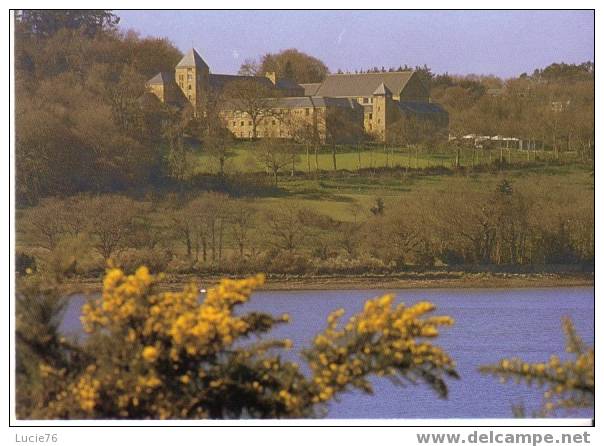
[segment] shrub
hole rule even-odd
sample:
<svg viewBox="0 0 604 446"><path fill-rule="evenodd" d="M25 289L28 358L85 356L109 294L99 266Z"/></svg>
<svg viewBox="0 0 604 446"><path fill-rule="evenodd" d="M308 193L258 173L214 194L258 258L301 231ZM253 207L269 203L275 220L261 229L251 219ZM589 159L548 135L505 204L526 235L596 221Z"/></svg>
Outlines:
<svg viewBox="0 0 604 446"><path fill-rule="evenodd" d="M427 316L435 309L431 303L422 302L409 307L402 304L394 305L392 294L369 300L360 313L341 323L342 309L328 316L326 329L316 336L312 345L303 350L303 356L308 362L310 373L303 375L298 364L283 360L281 350L292 347L289 339L243 343L236 341L269 332L273 326L289 321L287 314L278 317L254 312L241 314L235 308L249 300L252 291L264 282L261 275L242 280L223 280L199 301L197 284L192 284L180 292L156 292L154 288L160 277L150 275L147 267L141 267L131 276L118 269L108 270L104 279L102 297L83 306L81 319L88 336L82 344L62 344L56 355L60 361L48 357L48 351L41 349L41 355L29 359L30 367L21 368L18 383L30 383L34 372L38 381L36 399L19 398L18 414L24 418L67 419L250 418L311 417L319 415L325 404L343 392L355 387L371 394L370 375L389 376L395 379L427 384L441 397L447 397L446 377L457 377L453 360L441 349L428 341L438 335L438 328L454 323L448 316ZM26 321L18 319L17 338L28 328ZM66 349L84 354L65 354Z"/></svg>
<svg viewBox="0 0 604 446"><path fill-rule="evenodd" d="M134 273L140 265L147 265L147 266L151 272L156 273L166 270L172 258L172 254L167 250L157 249L144 248L140 249L129 249L120 253L117 258L117 262L124 271L128 273Z"/></svg>
<svg viewBox="0 0 604 446"><path fill-rule="evenodd" d="M279 251L270 261L268 268L270 272L284 274L304 274L312 272L312 264L309 258L302 254L298 254L287 251Z"/></svg>

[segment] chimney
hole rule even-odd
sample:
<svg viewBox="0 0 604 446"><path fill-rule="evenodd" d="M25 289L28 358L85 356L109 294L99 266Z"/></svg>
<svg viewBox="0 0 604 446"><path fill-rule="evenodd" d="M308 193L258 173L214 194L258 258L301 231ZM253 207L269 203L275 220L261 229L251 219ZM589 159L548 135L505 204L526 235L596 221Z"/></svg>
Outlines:
<svg viewBox="0 0 604 446"><path fill-rule="evenodd" d="M276 73L274 72L266 72L265 75L265 77L269 79L273 84L274 86L276 83Z"/></svg>

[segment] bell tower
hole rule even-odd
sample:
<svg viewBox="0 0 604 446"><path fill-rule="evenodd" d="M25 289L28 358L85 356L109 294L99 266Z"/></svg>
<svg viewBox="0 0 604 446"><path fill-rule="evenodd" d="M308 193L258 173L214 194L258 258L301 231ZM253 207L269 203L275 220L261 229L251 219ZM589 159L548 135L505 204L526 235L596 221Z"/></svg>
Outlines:
<svg viewBox="0 0 604 446"><path fill-rule="evenodd" d="M175 69L175 80L185 97L192 106L196 114L202 110L205 103L205 99L208 97L209 81L209 67L195 49L191 49L181 60L177 65Z"/></svg>
<svg viewBox="0 0 604 446"><path fill-rule="evenodd" d="M382 82L373 93L373 124L374 132L380 141L387 142L388 140L387 128L392 116L391 110L393 103L392 94L386 85Z"/></svg>

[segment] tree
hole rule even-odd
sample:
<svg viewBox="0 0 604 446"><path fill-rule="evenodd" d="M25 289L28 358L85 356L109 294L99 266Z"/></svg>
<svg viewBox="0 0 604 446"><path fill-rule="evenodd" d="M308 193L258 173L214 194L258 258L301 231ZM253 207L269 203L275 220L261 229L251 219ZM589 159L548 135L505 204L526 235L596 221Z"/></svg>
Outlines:
<svg viewBox="0 0 604 446"><path fill-rule="evenodd" d="M480 372L498 377L504 382L513 379L530 385L535 384L546 389L543 395L544 401L540 410L535 414L540 417L552 415L561 410L570 411L579 408L588 408L594 406L595 390L595 356L593 347L588 347L578 335L570 318L564 317L561 322L567 339L566 351L574 356L573 359L562 361L558 355L552 355L548 361L540 363L528 363L517 358L509 359L502 359L498 364L481 366Z"/></svg>
<svg viewBox="0 0 604 446"><path fill-rule="evenodd" d="M298 248L307 235L307 228L304 222L304 210L294 205L276 207L265 213L265 216L268 228L269 243L281 250L292 252Z"/></svg>
<svg viewBox="0 0 604 446"><path fill-rule="evenodd" d="M242 259L244 255L244 251L251 237L250 231L254 226L254 209L246 203L242 202L234 202L230 205L231 209L228 214L229 218L231 233L233 239L238 249L239 257Z"/></svg>
<svg viewBox="0 0 604 446"><path fill-rule="evenodd" d="M326 112L325 123L325 142L331 146L333 171L337 170L336 158L337 152L337 144L354 144L358 147L363 140L365 135L364 132L362 114L360 116L358 110L346 106L344 107L337 106L337 107L328 108Z"/></svg>
<svg viewBox="0 0 604 446"><path fill-rule="evenodd" d="M252 58L246 58L242 64L238 72L239 75L248 76L255 76L262 75L261 71L260 66L257 61Z"/></svg>
<svg viewBox="0 0 604 446"><path fill-rule="evenodd" d="M235 154L228 144L232 141L230 132L224 128L216 128L212 133L203 138L203 142L206 154L212 159L216 161L219 167L218 172L221 178L225 176L225 164L228 159L233 157Z"/></svg>
<svg viewBox="0 0 604 446"><path fill-rule="evenodd" d="M295 155L291 148L291 144L283 141L271 138L263 138L256 149L255 156L273 176L275 187L278 187L278 176L279 172L289 165Z"/></svg>
<svg viewBox="0 0 604 446"><path fill-rule="evenodd" d="M311 147L314 147L316 161L318 156L317 150L321 142L318 127L318 120L316 116L317 110L313 109L311 117L302 116L287 109L279 113L274 115L287 130L287 132L294 142L303 145L306 154L307 170L309 174L311 170L310 151ZM316 164L316 169L318 169L318 161ZM295 151L296 148L291 149Z"/></svg>
<svg viewBox="0 0 604 446"><path fill-rule="evenodd" d="M87 35L92 37L100 32L115 30L120 20L118 16L106 10L18 10L15 16L17 31L28 35L44 38L47 38L52 36L62 29L81 30Z"/></svg>
<svg viewBox="0 0 604 446"><path fill-rule="evenodd" d="M244 79L234 81L227 84L224 91L224 97L229 104L234 109L247 113L248 116L252 123L252 138L257 139L257 129L258 125L263 118L270 115L272 109L270 97L275 93L264 83L256 79Z"/></svg>
<svg viewBox="0 0 604 446"><path fill-rule="evenodd" d="M191 110L181 113L175 110L171 110L164 123L163 130L163 139L167 146L166 162L168 171L168 176L176 180L181 187L181 192L185 182L190 176L192 167L187 158L187 150L184 144L184 138L185 132L190 124L192 118L191 114Z"/></svg>
<svg viewBox="0 0 604 446"><path fill-rule="evenodd" d="M292 80L298 83L310 83L323 81L329 72L328 68L321 60L295 49L287 49L273 54L269 53L263 56L258 70L254 74L263 74L267 72L275 72L278 78L284 78ZM241 69L242 70L250 65L247 59Z"/></svg>
<svg viewBox="0 0 604 446"><path fill-rule="evenodd" d="M318 416L327 403L342 393L355 388L368 393L373 392L369 379L372 375L390 376L393 380L427 384L441 398L447 397L446 379L457 377L453 360L445 351L429 342L438 335L439 327L453 324L451 317L428 315L436 308L430 302L421 302L409 307L402 304L394 305L394 295L389 295L369 300L358 314L341 323L343 309L329 314L326 327L302 353L311 373L303 375L298 364L282 359L282 351L293 346L290 340L238 342L268 332L278 324L288 323L288 315L275 316L261 313L236 311L264 281L263 275L242 280L222 280L219 285L208 290L203 300L199 301L197 284L192 284L179 292L160 292L156 289L159 277L150 275L147 268L141 267L130 277L117 268L108 270L103 282L103 298L87 303L82 309L82 324L88 335L77 347L84 355L55 355L66 359L66 363L35 355L29 361L32 367L18 369L18 384L27 384L33 370L39 370L36 398L21 397L28 388L18 388L18 413L24 418L49 419L107 419L298 418ZM18 320L18 334L26 327Z"/></svg>
<svg viewBox="0 0 604 446"><path fill-rule="evenodd" d="M42 201L39 205L24 212L24 218L21 220L22 224L21 229L25 230L32 240L35 245L51 251L56 247L60 240L68 232L67 222L69 218L64 202L54 198L50 198ZM79 218L76 214L75 218Z"/></svg>
<svg viewBox="0 0 604 446"><path fill-rule="evenodd" d="M128 238L134 228L134 220L140 213L139 205L131 199L121 196L102 195L100 196L92 197L85 202L81 211L86 217L88 224L88 231L93 238L93 247L102 257L106 262L128 245Z"/></svg>

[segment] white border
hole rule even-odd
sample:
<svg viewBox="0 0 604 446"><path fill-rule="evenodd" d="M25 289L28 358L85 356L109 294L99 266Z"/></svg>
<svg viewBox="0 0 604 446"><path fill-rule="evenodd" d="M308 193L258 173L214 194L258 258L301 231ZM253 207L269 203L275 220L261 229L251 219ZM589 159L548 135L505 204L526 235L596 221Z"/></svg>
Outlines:
<svg viewBox="0 0 604 446"><path fill-rule="evenodd" d="M534 425L543 423L549 426L575 424L585 426L587 420L560 419L556 420L483 419L411 420L324 420L254 421L220 421L194 422L200 426L217 426L201 431L197 428L183 427L168 429L126 427L135 423L114 421L85 421L53 422L42 428L26 427L34 424L42 426L42 422L24 422L14 420L14 406L10 415L12 423L23 427L7 429L7 439L15 444L19 435L26 434L54 432L59 435L59 444L104 444L114 441L119 444L144 441L146 445L163 444L177 440L188 440L198 442L220 444L226 440L270 444L290 443L307 445L309 441L336 442L356 445L380 442L394 442L398 444L416 444L414 432L444 432L444 429L388 429L332 429L306 427L303 435L293 435L279 427L255 429L249 427L294 425L341 426L365 425L377 426L434 425L468 426ZM472 1L461 1L453 3L444 1L425 1L420 4L389 1L374 1L369 4L356 0L328 2L313 0L283 3L272 0L258 0L252 3L240 1L231 1L226 5L215 5L189 1L174 1L169 4L171 9L193 9L198 8L221 9L247 9L252 7L258 9L353 9L371 7L377 9L395 9L420 6L425 8L460 9L478 9L487 6L484 2ZM602 21L595 1L562 2L557 0L544 2L510 0L489 2L488 8L515 9L596 9L596 61L600 54ZM3 285L7 286L13 271L13 265L9 263L7 253L14 253L14 228L11 224L10 238L6 241L6 235L9 231L9 219L3 218L2 225L5 254L2 258ZM25 1L13 6L19 8L82 8L82 2L60 0L51 3L36 1ZM119 3L119 9L139 8L148 9L166 7L165 2L125 0ZM601 75L599 69L596 73L596 116L600 116L602 98ZM14 120L11 112L9 128L5 134L11 134L10 163L14 168ZM7 341L2 344L3 359L11 356L14 365L14 341L11 336L10 351ZM523 428L523 432L543 433L556 432L563 428ZM602 444L601 429L589 428L593 444ZM14 221L14 209L9 206L7 194L2 194L2 201L9 214L10 221ZM12 296L5 296L3 316L10 314L14 325L14 317L9 306ZM191 425L191 422L170 422L160 423L164 427ZM113 425L120 428L78 428L79 425ZM601 414L602 398L597 390L596 401L596 415ZM602 306L596 301L596 321L603 321ZM5 421L9 419L8 405L5 401L0 410ZM9 164L0 163L3 180L7 180ZM597 199L596 204L596 219L601 222L602 208ZM603 370L602 357L598 354L596 358L596 370ZM14 204L14 179L10 179L10 199ZM499 432L516 432L519 428L493 428ZM137 426L157 426L159 422L137 422ZM5 97L5 104L14 99L14 90L11 85L9 97ZM602 140L600 126L596 126L596 142ZM471 432L472 428L456 427L455 432ZM12 52L6 38L4 48L6 56ZM596 154L596 163L600 172L602 155ZM87 3L86 7L104 7L99 2ZM9 80L7 72L5 68L1 74L7 84ZM596 299L600 296L598 283L596 283ZM596 177L596 191L602 181ZM596 252L599 245L599 237L596 233ZM8 389L12 394L11 399L14 403L14 389ZM596 264L597 277L602 267ZM5 384L9 380L8 372L5 377ZM595 332L599 339L599 328ZM236 429L227 426L241 426ZM74 428L65 429L68 425Z"/></svg>

